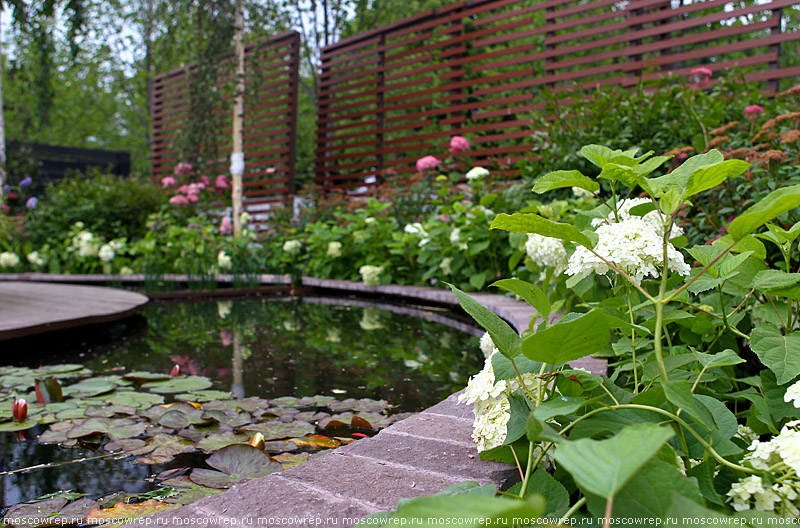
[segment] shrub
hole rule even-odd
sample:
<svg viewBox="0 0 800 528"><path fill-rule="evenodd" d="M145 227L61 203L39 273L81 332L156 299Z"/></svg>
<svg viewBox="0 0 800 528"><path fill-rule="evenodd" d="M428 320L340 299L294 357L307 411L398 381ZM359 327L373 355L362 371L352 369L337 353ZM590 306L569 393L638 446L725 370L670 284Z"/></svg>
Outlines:
<svg viewBox="0 0 800 528"><path fill-rule="evenodd" d="M107 240L124 238L130 241L141 238L147 230L146 221L149 215L159 210L166 201L163 192L148 180L141 177L122 178L117 176L95 172L63 180L48 186L45 197L39 201L37 208L29 213L25 226L25 234L35 246L62 239L76 222L83 222L87 230Z"/></svg>

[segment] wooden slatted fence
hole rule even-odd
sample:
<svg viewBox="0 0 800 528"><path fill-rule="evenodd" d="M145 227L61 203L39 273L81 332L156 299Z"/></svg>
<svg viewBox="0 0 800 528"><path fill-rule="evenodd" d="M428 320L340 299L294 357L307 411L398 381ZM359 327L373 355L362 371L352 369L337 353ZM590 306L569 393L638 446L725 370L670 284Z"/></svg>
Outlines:
<svg viewBox="0 0 800 528"><path fill-rule="evenodd" d="M798 0L773 0L762 3L703 0L684 4L679 0L468 0L414 16L402 21L348 38L325 48L322 53L315 169L315 181L324 187L359 194L389 174L413 173L415 160L422 155L445 153L450 135L468 136L473 144L469 153L476 165L499 159L509 167L530 152L530 112L543 108L537 95L545 88L554 91L610 85L632 86L642 79L656 79L665 75L688 76L693 68L703 66L717 73L745 68L747 81L763 81L774 90L782 79L794 83L800 75L800 65L781 58L781 47L800 40L797 28Z"/></svg>
<svg viewBox="0 0 800 528"><path fill-rule="evenodd" d="M274 204L286 201L295 191L295 163L298 75L300 47L300 34L292 31L264 41L246 46L246 84L244 130L244 149L247 167L243 179L245 209L252 213L267 210ZM168 72L155 77L152 111L152 138L151 161L153 177L157 179L172 173L178 162L198 160L204 174L213 182L218 175L227 175L232 148L231 139L233 87L233 60L227 58L220 62L216 83L211 89L216 90L210 130L205 131L204 141L189 145L187 134L191 127L192 113L198 110L193 104L193 65ZM256 221L266 219L267 215L253 214Z"/></svg>

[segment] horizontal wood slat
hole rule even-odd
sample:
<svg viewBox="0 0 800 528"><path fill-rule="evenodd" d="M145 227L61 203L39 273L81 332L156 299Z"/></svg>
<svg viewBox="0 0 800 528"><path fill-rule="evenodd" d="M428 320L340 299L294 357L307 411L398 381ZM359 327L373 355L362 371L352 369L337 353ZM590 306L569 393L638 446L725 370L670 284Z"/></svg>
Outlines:
<svg viewBox="0 0 800 528"><path fill-rule="evenodd" d="M388 169L397 174L414 172L414 160L423 155L445 156L450 135L466 135L473 147L462 155L478 164L500 159L507 166L531 154L526 141L532 133L530 113L544 109L542 90L557 93L606 85L633 86L642 81L681 77L688 83L692 69L703 66L717 74L744 68L746 81L765 82L774 90L780 81L793 83L800 74L800 66L782 62L780 46L800 41L800 32L783 30L794 27L800 0L782 0L733 4L726 0L473 0L465 0L429 11L334 43L322 50L314 181L326 188L359 195L375 181L367 177L386 178ZM571 104L571 99L564 95L563 105ZM502 169L512 176L514 169Z"/></svg>
<svg viewBox="0 0 800 528"><path fill-rule="evenodd" d="M295 163L298 77L300 53L300 35L295 32L288 32L270 39L246 46L245 85L244 148L246 159L246 171L243 177L245 207L286 201L295 190ZM214 181L215 176L228 174L229 156L231 152L231 130L233 89L232 56L220 61L216 74L219 93L215 104L206 108L213 123L211 129L203 131L205 140L191 151L187 151L186 133L192 122L191 116L194 111L192 91L194 64L155 77L151 120L152 128L151 168L155 179L172 173L177 163L200 157L206 160L204 174Z"/></svg>

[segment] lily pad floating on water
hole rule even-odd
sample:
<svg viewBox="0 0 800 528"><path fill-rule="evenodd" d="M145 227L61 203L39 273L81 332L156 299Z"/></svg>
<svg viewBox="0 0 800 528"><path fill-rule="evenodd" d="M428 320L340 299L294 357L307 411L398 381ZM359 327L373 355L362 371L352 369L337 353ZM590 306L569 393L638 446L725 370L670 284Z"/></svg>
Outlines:
<svg viewBox="0 0 800 528"><path fill-rule="evenodd" d="M142 385L142 389L148 390L155 393L165 394L178 393L182 393L206 389L212 386L211 380L205 377L199 376L188 376L186 377L175 377L165 381L161 381L149 382Z"/></svg>
<svg viewBox="0 0 800 528"><path fill-rule="evenodd" d="M272 440L305 436L315 431L315 426L306 422L292 422L288 423L273 421L255 424L240 428L245 431L259 432L263 435L265 440Z"/></svg>
<svg viewBox="0 0 800 528"><path fill-rule="evenodd" d="M137 459L137 462L148 465L165 463L171 460L176 455L194 450L196 448L195 443L189 440L178 437L165 434L158 434L147 440L145 447L130 451L130 454L137 456L148 455L145 457Z"/></svg>
<svg viewBox="0 0 800 528"><path fill-rule="evenodd" d="M122 376L123 379L138 382L142 382L165 381L171 378L170 374L146 372L142 371L135 371L133 372L127 373Z"/></svg>
<svg viewBox="0 0 800 528"><path fill-rule="evenodd" d="M120 392L118 391L108 397L107 402L113 405L117 405L129 407L134 407L140 409L148 409L155 405L160 405L164 403L164 397L157 394L130 391Z"/></svg>
<svg viewBox="0 0 800 528"><path fill-rule="evenodd" d="M274 472L282 470L281 464L273 460L261 450L245 444L234 444L218 450L207 459L205 463L219 471L198 468L193 470L189 478L194 482L207 487L221 489L226 489L252 479L264 476Z"/></svg>
<svg viewBox="0 0 800 528"><path fill-rule="evenodd" d="M243 433L235 433L232 431L225 431L223 432L214 433L197 442L197 448L207 452L212 452L233 444L247 443L250 439L250 435Z"/></svg>
<svg viewBox="0 0 800 528"><path fill-rule="evenodd" d="M161 486L176 489L178 493L163 500L166 502L183 505L190 504L208 496L216 495L225 492L221 489L211 488L194 483L186 476L180 476L161 482Z"/></svg>
<svg viewBox="0 0 800 528"><path fill-rule="evenodd" d="M203 402L201 403L223 400L229 400L234 398L233 394L229 392L216 390L198 390L183 394L179 394L175 396L175 400L182 401Z"/></svg>
<svg viewBox="0 0 800 528"><path fill-rule="evenodd" d="M22 421L12 421L0 423L0 432L11 432L22 431L30 429L38 425L38 421L29 417Z"/></svg>
<svg viewBox="0 0 800 528"><path fill-rule="evenodd" d="M110 381L99 379L87 379L63 388L63 393L65 396L88 397L96 396L113 391L117 387L114 383Z"/></svg>
<svg viewBox="0 0 800 528"><path fill-rule="evenodd" d="M90 511L87 516L87 523L100 524L104 526L117 526L127 523L130 519L142 517L154 514L160 511L177 507L177 505L164 502L153 499L150 499L140 503L134 504L117 503L114 507L107 509L100 509L96 508ZM116 518L120 522L113 522Z"/></svg>

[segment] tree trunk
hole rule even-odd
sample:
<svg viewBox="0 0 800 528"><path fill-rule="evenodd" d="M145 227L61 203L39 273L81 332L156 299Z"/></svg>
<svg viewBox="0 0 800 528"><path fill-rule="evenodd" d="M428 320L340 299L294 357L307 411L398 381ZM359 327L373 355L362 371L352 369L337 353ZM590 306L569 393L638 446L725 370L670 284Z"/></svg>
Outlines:
<svg viewBox="0 0 800 528"><path fill-rule="evenodd" d="M235 50L235 62L236 66L234 78L235 86L235 92L233 113L232 149L230 170L232 179L232 200L234 236L240 236L242 227L241 222L241 215L243 211L242 200L242 176L244 172L243 131L244 109L245 75L245 58L243 37L244 29L244 21L242 0L235 0L234 28Z"/></svg>
<svg viewBox="0 0 800 528"><path fill-rule="evenodd" d="M0 29L0 198L5 194L4 187L6 183L6 154L5 131L5 127L3 105L2 76L3 71L2 54L2 38L1 27ZM0 3L0 15L2 12L2 6Z"/></svg>

